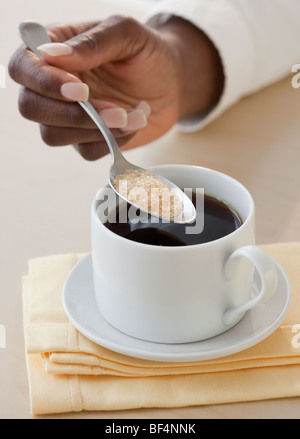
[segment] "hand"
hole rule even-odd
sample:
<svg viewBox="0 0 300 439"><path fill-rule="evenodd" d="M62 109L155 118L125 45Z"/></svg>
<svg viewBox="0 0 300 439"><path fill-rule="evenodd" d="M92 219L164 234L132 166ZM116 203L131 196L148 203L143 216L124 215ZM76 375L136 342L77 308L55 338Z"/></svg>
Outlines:
<svg viewBox="0 0 300 439"><path fill-rule="evenodd" d="M180 118L207 109L214 104L221 94L222 71L216 51L206 37L197 29L183 20L175 18L156 31L130 18L115 16L101 22L54 27L48 31L53 43L39 47L47 64L23 46L12 57L9 67L10 76L17 82L23 85L19 99L19 108L23 117L40 123L42 139L49 145L54 146L74 144L84 158L94 160L106 154L108 150L105 142L101 134L76 101L89 99L111 129L120 146L131 148L150 142L167 132Z"/></svg>

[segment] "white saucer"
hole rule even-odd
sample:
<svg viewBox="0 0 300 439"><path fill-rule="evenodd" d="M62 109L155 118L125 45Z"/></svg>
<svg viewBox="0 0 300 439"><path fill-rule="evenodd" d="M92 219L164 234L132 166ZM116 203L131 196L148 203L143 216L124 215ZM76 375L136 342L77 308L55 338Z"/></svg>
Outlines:
<svg viewBox="0 0 300 439"><path fill-rule="evenodd" d="M77 330L89 339L97 344L116 352L130 356L145 359L159 361L182 362L206 360L226 356L246 349L258 343L267 337L281 324L289 309L291 298L291 291L289 279L280 265L275 261L278 272L279 280L278 287L274 295L264 304L260 305L248 312L238 324L223 334L210 339L198 342L182 344L162 344L143 341L129 336L119 331L109 324L102 316L97 307L94 292L92 272L92 261L90 253L76 264L66 279L63 291L63 303L66 314L70 321Z"/></svg>

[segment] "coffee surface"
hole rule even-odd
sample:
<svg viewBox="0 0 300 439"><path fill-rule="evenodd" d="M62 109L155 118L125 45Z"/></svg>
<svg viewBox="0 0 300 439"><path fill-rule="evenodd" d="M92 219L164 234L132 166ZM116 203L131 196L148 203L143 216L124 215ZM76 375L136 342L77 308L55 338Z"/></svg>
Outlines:
<svg viewBox="0 0 300 439"><path fill-rule="evenodd" d="M233 209L225 203L215 198L205 195L204 198L204 227L202 232L197 234L186 234L186 225L173 223L165 223L161 220L157 223L151 222L151 217L149 214L147 223L143 223L139 222L135 224L129 221L125 223L119 222L119 217L124 218L124 209L128 210L131 206L125 203L116 209L116 222L107 221L104 225L110 230L118 235L130 240L146 244L160 246L184 246L195 245L212 241L224 237L239 228L242 224L239 214ZM197 218L196 221L187 227L196 227ZM193 203L196 204L196 197L193 192Z"/></svg>

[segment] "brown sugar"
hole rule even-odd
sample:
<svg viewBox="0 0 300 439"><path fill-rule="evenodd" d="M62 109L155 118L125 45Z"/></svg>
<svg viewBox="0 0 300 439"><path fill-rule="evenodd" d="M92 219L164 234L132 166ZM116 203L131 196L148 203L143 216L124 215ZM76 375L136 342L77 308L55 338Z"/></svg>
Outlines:
<svg viewBox="0 0 300 439"><path fill-rule="evenodd" d="M134 170L127 170L122 174L114 178L113 185L120 195L129 201L142 209L162 218L171 220L180 215L183 209L183 205L182 202L167 183L155 176L152 172L144 170Z"/></svg>

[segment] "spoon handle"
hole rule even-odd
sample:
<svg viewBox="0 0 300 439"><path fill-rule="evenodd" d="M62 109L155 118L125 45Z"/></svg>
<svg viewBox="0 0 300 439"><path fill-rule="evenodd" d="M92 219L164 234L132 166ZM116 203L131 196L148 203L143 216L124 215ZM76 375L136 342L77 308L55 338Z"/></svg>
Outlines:
<svg viewBox="0 0 300 439"><path fill-rule="evenodd" d="M37 48L42 44L51 43L51 40L45 28L41 25L34 22L26 21L19 24L18 29L20 36L27 48L36 54L41 60L45 61L41 53ZM78 101L78 103L86 112L91 118L101 132L109 148L110 152L112 156L112 166L119 156L124 160L125 159L114 137L111 132L102 119L98 113L89 101Z"/></svg>
<svg viewBox="0 0 300 439"><path fill-rule="evenodd" d="M26 47L36 54L41 60L45 61L41 53L37 48L39 46L43 44L51 43L52 42L45 28L41 25L37 23L29 21L26 21L19 24L17 28L20 36Z"/></svg>
<svg viewBox="0 0 300 439"><path fill-rule="evenodd" d="M110 152L112 156L112 166L119 155L121 155L123 160L125 160L121 151L114 137L109 129L103 120L93 106L89 101L78 101L78 103L86 112L94 122L98 128L101 132L109 148Z"/></svg>

